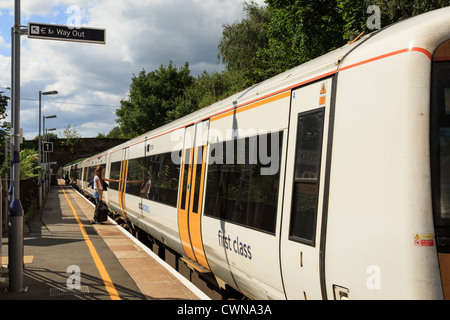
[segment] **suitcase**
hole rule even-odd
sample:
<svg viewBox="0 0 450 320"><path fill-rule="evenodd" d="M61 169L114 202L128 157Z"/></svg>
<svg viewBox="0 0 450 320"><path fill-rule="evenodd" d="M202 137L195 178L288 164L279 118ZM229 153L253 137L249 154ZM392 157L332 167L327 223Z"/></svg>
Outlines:
<svg viewBox="0 0 450 320"><path fill-rule="evenodd" d="M104 202L100 201L96 206L95 208L94 217L94 221L97 222L103 222L107 220L108 218L109 209L108 208Z"/></svg>

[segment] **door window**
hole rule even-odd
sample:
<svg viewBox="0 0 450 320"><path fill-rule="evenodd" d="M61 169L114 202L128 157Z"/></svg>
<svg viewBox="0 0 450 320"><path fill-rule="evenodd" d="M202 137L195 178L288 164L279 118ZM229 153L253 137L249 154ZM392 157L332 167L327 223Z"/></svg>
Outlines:
<svg viewBox="0 0 450 320"><path fill-rule="evenodd" d="M322 152L323 131L324 123L324 109L300 114L298 118L297 145L296 143L295 166L290 231L289 235L292 240L306 243L315 246L315 235L317 216L319 185L320 171Z"/></svg>
<svg viewBox="0 0 450 320"><path fill-rule="evenodd" d="M272 234L275 234L279 186L279 179L283 132L282 131L211 144L211 148L208 171L205 206L205 215L210 216ZM261 156L265 155L267 159Z"/></svg>

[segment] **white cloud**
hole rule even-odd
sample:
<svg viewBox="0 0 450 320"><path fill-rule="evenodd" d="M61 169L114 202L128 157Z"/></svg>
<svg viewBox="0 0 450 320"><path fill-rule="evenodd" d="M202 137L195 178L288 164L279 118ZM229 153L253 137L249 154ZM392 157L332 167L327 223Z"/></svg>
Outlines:
<svg viewBox="0 0 450 320"><path fill-rule="evenodd" d="M27 1L21 1L22 18L26 20L32 16L50 16L48 17L56 16L60 14L65 12L69 6L74 5L78 6L81 9L99 1L79 0L56 0L41 0L37 1L29 0ZM66 16L69 17L70 13Z"/></svg>
<svg viewBox="0 0 450 320"><path fill-rule="evenodd" d="M13 10L14 6L14 0L0 0L0 10Z"/></svg>
<svg viewBox="0 0 450 320"><path fill-rule="evenodd" d="M56 96L44 96L43 101L43 112L59 115L52 124L60 131L69 125L76 125L81 136L95 136L99 133L107 133L116 125L115 106L119 106L121 99L126 98L133 74L138 74L143 68L148 72L156 69L162 64L167 65L171 59L179 67L188 61L193 75L201 74L205 70L210 72L220 70L221 66L217 65L217 46L221 37L223 24L229 24L242 18L242 0L142 0L138 1L116 0L77 0L76 5L80 7L81 24L106 29L106 45L63 42L22 38L21 69L21 96L36 101L24 100L21 107L21 122L26 138L35 138L38 130L38 91L56 90L60 93ZM74 5L73 0L45 0L35 1L22 1L22 25L29 21L61 24L65 25L71 14L65 12L70 5ZM9 86L10 59L0 54L0 86ZM13 0L0 0L0 10L5 10L2 17L13 10ZM0 35L9 35L10 30L1 24ZM9 39L0 37L0 48L8 45ZM257 0L261 5L264 0Z"/></svg>
<svg viewBox="0 0 450 320"><path fill-rule="evenodd" d="M0 91L5 91L4 88L12 86L11 85L11 79L10 81L11 70L10 61L12 60L8 57L5 57L1 55L0 56Z"/></svg>

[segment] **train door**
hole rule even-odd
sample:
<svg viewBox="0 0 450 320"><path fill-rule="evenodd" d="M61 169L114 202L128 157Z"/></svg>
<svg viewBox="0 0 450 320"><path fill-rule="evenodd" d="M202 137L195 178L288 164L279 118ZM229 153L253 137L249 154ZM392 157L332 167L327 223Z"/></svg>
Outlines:
<svg viewBox="0 0 450 320"><path fill-rule="evenodd" d="M120 180L118 186L118 200L121 212L124 217L128 218L128 216L126 206L125 196L126 188L126 184L128 165L128 160L129 148L124 148L122 151L122 159L120 165Z"/></svg>
<svg viewBox="0 0 450 320"><path fill-rule="evenodd" d="M450 39L438 47L433 57L432 70L431 115L431 157L433 206L435 233L443 293L445 299L450 301Z"/></svg>
<svg viewBox="0 0 450 320"><path fill-rule="evenodd" d="M145 136L144 151L145 165L147 169L150 167L149 161L150 157L149 155L151 150L154 148L150 142L150 140L146 137ZM141 197L139 201L139 210L141 218L144 219L144 216L145 212L149 212L149 207L145 205L144 204L144 199L141 195Z"/></svg>
<svg viewBox="0 0 450 320"><path fill-rule="evenodd" d="M291 114L289 128L289 140L287 160L284 206L281 239L281 263L286 299L321 299L320 260L320 241L321 231L323 187L326 150L326 142L327 133L332 80L329 79L292 91L291 102Z"/></svg>
<svg viewBox="0 0 450 320"><path fill-rule="evenodd" d="M84 164L83 177L83 186L82 184L83 190L87 190L87 188L89 181L89 166L87 161L85 161Z"/></svg>
<svg viewBox="0 0 450 320"><path fill-rule="evenodd" d="M110 170L109 167L109 163L108 158L109 160L109 155L105 155L101 164L101 165L104 169L104 172L103 177L108 179ZM103 192L102 197L103 201L108 205L109 205L109 192L108 194L109 189L110 188L108 188L106 192ZM108 183L108 187L109 186L109 182L106 183Z"/></svg>
<svg viewBox="0 0 450 320"><path fill-rule="evenodd" d="M207 140L209 125L209 120L201 122L186 128L185 133L183 153L181 167L181 176L178 209L178 223L180 238L187 257L205 268L210 270L204 252L201 231L201 221L205 174L206 162Z"/></svg>

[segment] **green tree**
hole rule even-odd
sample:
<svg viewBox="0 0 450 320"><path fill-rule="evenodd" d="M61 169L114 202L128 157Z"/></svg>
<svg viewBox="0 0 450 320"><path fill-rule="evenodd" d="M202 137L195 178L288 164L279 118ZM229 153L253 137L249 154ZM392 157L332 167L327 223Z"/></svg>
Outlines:
<svg viewBox="0 0 450 320"><path fill-rule="evenodd" d="M269 40L266 30L266 25L270 22L267 10L263 7L258 6L254 1L249 2L244 2L244 17L241 21L237 21L230 25L223 25L222 37L218 45L219 55L219 61L225 63L227 71L237 72L242 73L242 76L249 79L249 83L245 83L248 85L261 80L255 71L259 68L260 60L258 53L261 50L268 48Z"/></svg>
<svg viewBox="0 0 450 320"><path fill-rule="evenodd" d="M183 67L177 68L171 60L168 66L161 65L159 69L148 73L143 70L137 76L133 75L128 98L121 101L121 107L115 111L118 118L116 121L119 125L123 133L129 138L139 135L165 124L171 119L168 115L171 111L175 109L177 103L182 99L185 89L191 86L194 80L190 73L189 65L187 61Z"/></svg>
<svg viewBox="0 0 450 320"><path fill-rule="evenodd" d="M294 0L290 1L282 0L265 0L268 5L267 9L270 21L267 26L267 32L269 40L268 48L262 48L258 53L260 58L263 62L260 72L266 77L270 77L294 67L326 53L345 44L343 33L345 23L341 11L343 9L338 6L338 0L318 0L314 1L304 0Z"/></svg>
<svg viewBox="0 0 450 320"><path fill-rule="evenodd" d="M381 28L404 19L449 5L449 0L435 0L431 1L413 0L319 0L314 1L302 0L266 0L270 21L267 30L270 44L268 50L260 50L261 55L266 57L267 68L270 74L281 72L324 54L345 44L351 36L364 32L369 33L373 31L367 28L367 21L370 15L366 10L372 5L378 5L381 11Z"/></svg>
<svg viewBox="0 0 450 320"><path fill-rule="evenodd" d="M20 151L20 179L23 179L37 176L38 172L37 173L38 161L38 153L36 150L32 149L25 149Z"/></svg>
<svg viewBox="0 0 450 320"><path fill-rule="evenodd" d="M58 139L58 134L56 134L53 132L48 132L42 136L41 137L42 140L45 140L46 136L50 141L53 140ZM38 135L32 140L36 140L36 144L37 146L37 142L39 139L39 135Z"/></svg>
<svg viewBox="0 0 450 320"><path fill-rule="evenodd" d="M384 27L394 23L408 18L414 16L430 11L445 7L450 5L449 0L434 0L430 1L416 0L366 0L364 1L366 8L370 5L376 5L380 7L381 13L381 26Z"/></svg>
<svg viewBox="0 0 450 320"><path fill-rule="evenodd" d="M125 139L127 138L122 131L119 126L115 126L108 134L99 133L97 137L98 138L110 138Z"/></svg>
<svg viewBox="0 0 450 320"><path fill-rule="evenodd" d="M80 144L82 140L80 135L79 134L77 129L74 125L73 128L70 124L63 130L62 135L64 140L61 143L62 147L67 150L68 150L72 153L74 153L75 147L79 144Z"/></svg>
<svg viewBox="0 0 450 320"><path fill-rule="evenodd" d="M235 93L241 91L244 87L246 81L239 72L230 71L221 73L216 72L210 73L206 72L199 76L195 80L192 85L186 88L182 96L177 97L175 105L177 106L172 110L168 111L167 116L167 121L172 121L204 107L206 107Z"/></svg>
<svg viewBox="0 0 450 320"><path fill-rule="evenodd" d="M342 45L344 45L346 41L350 40L358 35L362 33L369 33L372 31L367 28L367 20L371 14L367 13L368 7L373 4L373 0L338 0L337 2L338 12L342 18L343 22L342 29Z"/></svg>
<svg viewBox="0 0 450 320"><path fill-rule="evenodd" d="M11 128L11 123L5 121L7 115L6 113L6 109L8 105L8 103L9 97L5 96L1 90L0 93L0 163L3 164L5 163L5 139L9 137ZM3 177L4 173L4 170L1 170L1 174Z"/></svg>

